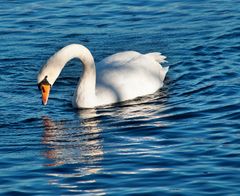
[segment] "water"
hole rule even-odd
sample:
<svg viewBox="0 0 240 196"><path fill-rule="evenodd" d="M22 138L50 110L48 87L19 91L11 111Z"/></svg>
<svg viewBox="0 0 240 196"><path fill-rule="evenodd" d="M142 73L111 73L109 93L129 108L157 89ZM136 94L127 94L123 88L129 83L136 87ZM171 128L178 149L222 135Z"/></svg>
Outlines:
<svg viewBox="0 0 240 196"><path fill-rule="evenodd" d="M26 0L22 1L1 1L0 16L0 95L1 99L0 106L1 115L0 122L0 195L239 195L240 175L240 126L239 122L240 112L239 68L240 56L240 1L216 0L202 1L156 0L131 2L127 0L103 1L94 0L42 1ZM79 43L89 47L97 61L113 53L125 50L136 50L143 53L159 51L168 57L169 72L163 89L151 95L114 106L80 111L73 109L70 100L82 68L77 60L71 61L53 87L49 103L45 108L41 104L40 93L37 88L36 75L42 64L57 50L70 43Z"/></svg>

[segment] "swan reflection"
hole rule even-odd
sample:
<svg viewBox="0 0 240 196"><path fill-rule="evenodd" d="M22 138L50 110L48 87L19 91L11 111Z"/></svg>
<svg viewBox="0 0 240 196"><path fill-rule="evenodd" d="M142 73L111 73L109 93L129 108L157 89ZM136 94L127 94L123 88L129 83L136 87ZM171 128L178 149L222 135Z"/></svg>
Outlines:
<svg viewBox="0 0 240 196"><path fill-rule="evenodd" d="M97 183L94 175L100 172L102 168L100 163L103 158L103 152L101 130L98 125L99 121L96 116L96 111L93 109L79 112L80 120L72 121L54 121L48 117L43 117L44 131L42 142L49 148L45 151L44 155L51 163L46 166L54 168L46 175L54 177L54 179L49 181L49 184L56 186L69 192L81 193L82 192L94 193L94 195L101 195L105 194L104 190L98 189L85 190L81 185L86 183L91 184ZM55 170L56 166L60 166L64 168L63 170ZM86 177L92 175L90 180Z"/></svg>
<svg viewBox="0 0 240 196"><path fill-rule="evenodd" d="M55 166L65 164L85 164L86 168L82 168L85 174L89 172L90 173L100 170L100 168L92 169L86 166L92 165L102 160L103 154L102 143L102 139L100 134L101 130L98 126L98 120L95 118L96 114L95 110L91 109L91 110L80 111L81 120L74 121L54 121L48 117L43 117L44 129L43 139L43 143L47 145L48 149L43 155L53 162L48 166Z"/></svg>
<svg viewBox="0 0 240 196"><path fill-rule="evenodd" d="M114 168L115 166L110 164L118 161L116 157L121 156L140 156L148 154L155 154L159 157L159 148L154 146L147 148L140 148L146 146L145 143L149 141L157 142L161 138L155 137L157 134L149 134L149 127L155 130L156 127L165 126L161 121L161 114L165 107L163 103L166 97L163 94L159 99L159 94L127 102L113 107L109 106L98 109L97 114L94 109L88 110L79 110L79 119L72 121L62 120L64 121L54 121L48 117L43 117L44 126L43 143L48 147L44 155L51 163L47 165L54 168L50 170L48 175L55 177L50 183L55 186L63 188L68 191L78 191L78 193L91 193L94 195L103 195L108 190L102 189L102 175L107 175L111 176L118 175L134 175L149 170L153 171L158 169L162 170L164 168L149 167L151 168L141 168L131 171L125 168ZM105 139L104 144L105 153L103 149L103 133L108 133L104 135ZM129 131L134 134L128 134L125 130ZM58 169L53 169L57 166L62 166ZM143 132L140 134L139 130ZM110 156L111 158L107 161Z"/></svg>

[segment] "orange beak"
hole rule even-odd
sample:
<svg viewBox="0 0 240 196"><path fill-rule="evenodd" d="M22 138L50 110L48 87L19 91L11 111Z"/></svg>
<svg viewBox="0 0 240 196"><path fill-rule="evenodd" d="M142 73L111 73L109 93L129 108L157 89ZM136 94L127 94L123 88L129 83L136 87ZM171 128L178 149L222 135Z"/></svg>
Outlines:
<svg viewBox="0 0 240 196"><path fill-rule="evenodd" d="M50 93L51 85L49 84L43 84L41 85L42 99L42 104L45 105L47 104L48 98Z"/></svg>

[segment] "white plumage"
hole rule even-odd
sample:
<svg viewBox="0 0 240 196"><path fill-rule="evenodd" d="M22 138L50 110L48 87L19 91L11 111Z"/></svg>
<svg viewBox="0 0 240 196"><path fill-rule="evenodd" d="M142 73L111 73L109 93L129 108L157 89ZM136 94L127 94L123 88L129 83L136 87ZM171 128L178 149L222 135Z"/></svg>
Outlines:
<svg viewBox="0 0 240 196"><path fill-rule="evenodd" d="M74 94L72 103L74 107L81 108L92 108L98 106L110 104L127 100L153 93L163 86L163 81L168 70L168 66L164 68L159 64L165 62L166 57L157 52L145 54L141 54L134 51L129 51L117 53L104 59L95 65L94 60L89 50L84 46L77 44L72 44L65 47L53 55L44 66L43 66L38 75L38 84L47 77L48 81L52 86L66 63L73 58L78 58L82 61L83 67L83 73L79 81L78 85Z"/></svg>

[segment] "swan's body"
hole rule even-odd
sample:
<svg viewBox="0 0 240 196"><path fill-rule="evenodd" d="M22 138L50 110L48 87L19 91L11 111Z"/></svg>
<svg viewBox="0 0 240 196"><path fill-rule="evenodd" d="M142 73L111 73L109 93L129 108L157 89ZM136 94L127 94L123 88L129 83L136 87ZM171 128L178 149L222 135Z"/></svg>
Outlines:
<svg viewBox="0 0 240 196"><path fill-rule="evenodd" d="M40 85L42 81L46 80L52 86L63 68L68 61L74 58L79 58L82 62L84 69L73 97L72 103L74 107L81 108L92 108L98 106L110 104L127 100L153 93L163 86L163 81L168 70L168 67L164 68L159 64L164 62L166 57L158 53L141 54L137 52L131 51L123 52L112 55L104 59L95 65L94 60L89 50L84 46L76 44L72 44L65 47L53 55L44 66L43 66L38 75L38 82Z"/></svg>

